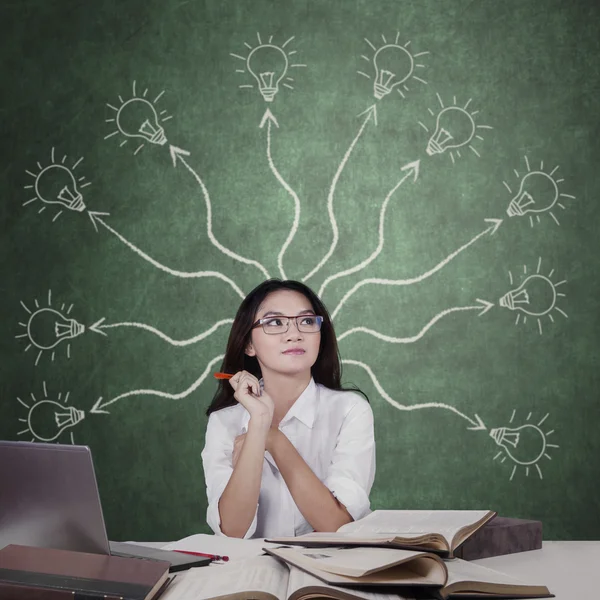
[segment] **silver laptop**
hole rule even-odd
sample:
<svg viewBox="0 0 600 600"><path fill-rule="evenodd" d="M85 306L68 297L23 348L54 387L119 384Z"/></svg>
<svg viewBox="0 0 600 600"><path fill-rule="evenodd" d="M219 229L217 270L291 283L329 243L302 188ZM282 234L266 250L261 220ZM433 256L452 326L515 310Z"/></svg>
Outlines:
<svg viewBox="0 0 600 600"><path fill-rule="evenodd" d="M130 556L170 561L172 566L171 571L208 564L211 559L129 544L108 541L91 454L89 447L83 446L25 442L0 441L0 549L10 544L44 547L108 555Z"/></svg>

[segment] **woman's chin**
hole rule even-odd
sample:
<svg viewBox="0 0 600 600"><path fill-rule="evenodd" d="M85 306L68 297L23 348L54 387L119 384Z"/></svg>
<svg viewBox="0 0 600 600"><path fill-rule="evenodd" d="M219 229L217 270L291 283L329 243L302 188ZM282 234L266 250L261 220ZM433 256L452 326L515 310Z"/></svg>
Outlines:
<svg viewBox="0 0 600 600"><path fill-rule="evenodd" d="M299 357L295 356L293 360L286 359L284 364L279 363L270 367L266 368L274 373L282 375L295 376L304 373L310 374L314 361L308 360L304 357Z"/></svg>

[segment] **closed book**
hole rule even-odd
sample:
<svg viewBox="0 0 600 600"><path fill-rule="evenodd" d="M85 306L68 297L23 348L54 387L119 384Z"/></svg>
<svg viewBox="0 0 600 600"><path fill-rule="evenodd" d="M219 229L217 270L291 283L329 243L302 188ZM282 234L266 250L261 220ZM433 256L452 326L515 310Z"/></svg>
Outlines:
<svg viewBox="0 0 600 600"><path fill-rule="evenodd" d="M10 545L0 550L0 600L63 600L67 598L74 600L155 600L168 583L169 562L162 561L127 558L62 550L16 545Z"/></svg>
<svg viewBox="0 0 600 600"><path fill-rule="evenodd" d="M464 560L471 560L534 550L542 548L542 525L541 521L501 517L497 516L487 523L470 537L456 550L455 555Z"/></svg>

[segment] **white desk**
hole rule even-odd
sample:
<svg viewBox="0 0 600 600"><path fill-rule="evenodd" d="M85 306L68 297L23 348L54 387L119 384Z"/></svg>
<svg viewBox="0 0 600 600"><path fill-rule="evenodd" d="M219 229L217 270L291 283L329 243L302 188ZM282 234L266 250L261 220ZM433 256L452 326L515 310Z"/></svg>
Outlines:
<svg viewBox="0 0 600 600"><path fill-rule="evenodd" d="M545 584L555 595L557 600L598 600L600 596L600 586L592 580L600 578L600 541L544 541L542 549L533 551L501 556L473 561L479 564L505 573L527 582Z"/></svg>

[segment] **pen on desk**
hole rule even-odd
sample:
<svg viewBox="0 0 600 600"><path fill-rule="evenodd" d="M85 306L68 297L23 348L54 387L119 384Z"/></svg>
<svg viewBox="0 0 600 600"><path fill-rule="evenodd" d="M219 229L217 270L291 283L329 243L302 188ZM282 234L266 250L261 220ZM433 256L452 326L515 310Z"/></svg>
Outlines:
<svg viewBox="0 0 600 600"><path fill-rule="evenodd" d="M206 557L216 561L219 560L225 562L229 561L229 556L223 556L206 553L192 551L178 550L173 551L176 552L194 556Z"/></svg>
<svg viewBox="0 0 600 600"><path fill-rule="evenodd" d="M214 376L216 379L230 379L234 376L231 374L220 372L216 372L215 371Z"/></svg>

